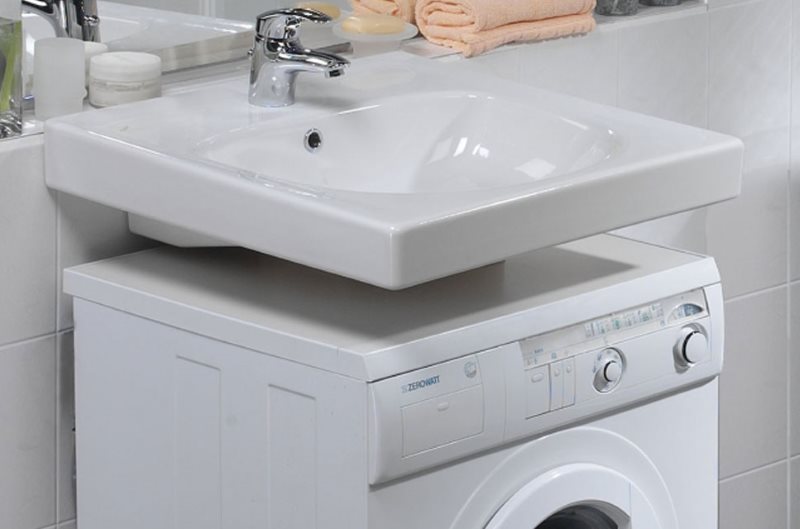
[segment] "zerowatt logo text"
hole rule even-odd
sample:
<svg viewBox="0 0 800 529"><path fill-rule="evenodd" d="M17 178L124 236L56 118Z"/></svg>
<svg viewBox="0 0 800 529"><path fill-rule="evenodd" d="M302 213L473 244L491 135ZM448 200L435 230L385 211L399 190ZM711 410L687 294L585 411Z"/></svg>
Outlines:
<svg viewBox="0 0 800 529"><path fill-rule="evenodd" d="M406 393L411 392L418 390L423 389L430 386L435 385L440 383L440 375L436 375L428 378L419 380L402 386L402 393Z"/></svg>

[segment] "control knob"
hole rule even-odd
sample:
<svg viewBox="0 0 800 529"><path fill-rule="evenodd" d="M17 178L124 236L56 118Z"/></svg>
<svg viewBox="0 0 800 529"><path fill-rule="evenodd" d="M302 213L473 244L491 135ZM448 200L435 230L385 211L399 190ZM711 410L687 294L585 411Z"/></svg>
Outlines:
<svg viewBox="0 0 800 529"><path fill-rule="evenodd" d="M620 379L622 375L622 367L620 363L614 360L612 360L604 365L602 375L606 382L612 384L617 383Z"/></svg>
<svg viewBox="0 0 800 529"><path fill-rule="evenodd" d="M679 366L687 368L707 360L710 352L707 335L699 328L694 326L689 326L683 328L674 349L675 359Z"/></svg>
<svg viewBox="0 0 800 529"><path fill-rule="evenodd" d="M621 352L615 349L609 348L599 353L595 363L595 374L594 385L595 389L603 393L608 392L615 388L621 380L624 372L625 365Z"/></svg>

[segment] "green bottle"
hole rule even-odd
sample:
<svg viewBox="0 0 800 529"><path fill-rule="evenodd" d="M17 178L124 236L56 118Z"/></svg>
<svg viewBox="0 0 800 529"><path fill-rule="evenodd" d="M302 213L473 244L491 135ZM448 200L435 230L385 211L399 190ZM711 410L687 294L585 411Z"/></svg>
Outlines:
<svg viewBox="0 0 800 529"><path fill-rule="evenodd" d="M22 77L21 68L23 47L22 26L20 18L20 0L0 0L0 139L21 134L22 114Z"/></svg>

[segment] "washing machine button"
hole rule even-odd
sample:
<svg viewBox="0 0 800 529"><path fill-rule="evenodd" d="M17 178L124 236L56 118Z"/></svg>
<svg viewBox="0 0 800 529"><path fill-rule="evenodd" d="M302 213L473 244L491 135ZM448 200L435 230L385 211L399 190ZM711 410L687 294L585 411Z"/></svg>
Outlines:
<svg viewBox="0 0 800 529"><path fill-rule="evenodd" d="M570 358L563 361L564 370L563 407L571 406L575 404L576 394L576 375L575 358Z"/></svg>
<svg viewBox="0 0 800 529"><path fill-rule="evenodd" d="M550 404L550 411L557 410L563 407L564 381L564 371L563 362L560 361L550 364L550 377L551 381Z"/></svg>
<svg viewBox="0 0 800 529"><path fill-rule="evenodd" d="M533 417L550 411L550 377L549 366L545 365L537 368L526 371L526 377L525 381L526 385L526 418Z"/></svg>

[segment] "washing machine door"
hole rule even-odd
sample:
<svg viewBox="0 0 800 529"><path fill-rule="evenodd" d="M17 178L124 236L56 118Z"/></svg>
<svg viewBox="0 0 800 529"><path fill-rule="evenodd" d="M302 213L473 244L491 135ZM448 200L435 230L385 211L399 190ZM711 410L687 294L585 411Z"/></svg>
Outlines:
<svg viewBox="0 0 800 529"><path fill-rule="evenodd" d="M489 529L662 529L652 506L633 482L614 470L599 465L582 463L569 465L557 468L540 475L517 492L500 508L485 527Z"/></svg>

